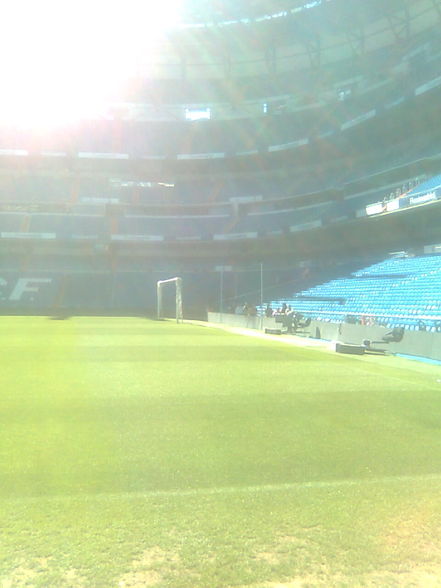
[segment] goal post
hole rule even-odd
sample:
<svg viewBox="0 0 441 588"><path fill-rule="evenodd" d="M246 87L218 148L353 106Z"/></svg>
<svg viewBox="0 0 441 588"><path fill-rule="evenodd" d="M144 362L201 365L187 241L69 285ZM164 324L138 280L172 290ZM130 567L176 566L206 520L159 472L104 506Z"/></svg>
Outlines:
<svg viewBox="0 0 441 588"><path fill-rule="evenodd" d="M157 281L157 319L163 318L163 290L167 285L174 284L175 290L175 308L176 322L183 322L182 294L182 278L178 277L174 277L169 279Z"/></svg>

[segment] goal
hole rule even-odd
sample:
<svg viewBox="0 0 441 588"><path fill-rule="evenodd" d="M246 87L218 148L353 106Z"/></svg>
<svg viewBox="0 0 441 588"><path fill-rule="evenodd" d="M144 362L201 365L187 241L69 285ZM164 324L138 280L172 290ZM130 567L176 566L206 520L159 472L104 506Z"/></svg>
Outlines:
<svg viewBox="0 0 441 588"><path fill-rule="evenodd" d="M163 289L171 284L174 284L175 290L175 314L176 322L183 322L182 295L182 278L178 277L174 277L166 280L161 280L157 281L157 319L164 318L163 299Z"/></svg>

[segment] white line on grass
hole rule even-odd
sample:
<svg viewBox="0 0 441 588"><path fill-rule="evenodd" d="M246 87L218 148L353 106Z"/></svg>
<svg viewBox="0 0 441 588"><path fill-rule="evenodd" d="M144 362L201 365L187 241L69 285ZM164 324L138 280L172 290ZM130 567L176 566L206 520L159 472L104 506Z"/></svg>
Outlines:
<svg viewBox="0 0 441 588"><path fill-rule="evenodd" d="M87 499L87 500L100 499L141 498L170 497L184 497L257 493L318 489L327 489L384 484L437 481L441 481L441 473L433 473L433 474L389 476L370 478L339 479L333 480L286 483L242 486L234 486L180 489L114 492L93 494L85 493L57 495L28 496L16 496L1 499L5 501L21 501L60 500Z"/></svg>
<svg viewBox="0 0 441 588"><path fill-rule="evenodd" d="M282 336L276 335L270 335L256 329L241 327L236 327L218 323L213 323L202 321L191 321L187 320L186 323L193 324L200 326L215 328L237 334L274 341L280 342L301 347L313 347L334 351L332 342L326 340L309 338L293 335L288 335L286 334Z"/></svg>

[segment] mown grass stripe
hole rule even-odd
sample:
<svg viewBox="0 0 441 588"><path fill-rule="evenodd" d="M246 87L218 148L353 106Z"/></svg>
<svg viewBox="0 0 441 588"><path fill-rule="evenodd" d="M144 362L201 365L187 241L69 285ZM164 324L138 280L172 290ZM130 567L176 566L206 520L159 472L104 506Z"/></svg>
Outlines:
<svg viewBox="0 0 441 588"><path fill-rule="evenodd" d="M89 494L71 494L47 496L21 496L4 498L1 502L13 502L17 501L24 502L73 500L82 499L92 500L97 499L145 498L168 497L181 497L204 496L230 494L290 491L310 489L321 489L382 484L424 482L441 480L441 472L431 474L386 476L382 477L330 480L257 485L216 487L167 490L159 490L128 492L116 492Z"/></svg>

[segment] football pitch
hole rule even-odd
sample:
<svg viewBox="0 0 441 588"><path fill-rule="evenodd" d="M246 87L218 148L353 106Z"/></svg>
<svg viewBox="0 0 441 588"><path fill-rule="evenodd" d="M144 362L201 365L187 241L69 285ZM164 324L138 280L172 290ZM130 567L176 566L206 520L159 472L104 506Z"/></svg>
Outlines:
<svg viewBox="0 0 441 588"><path fill-rule="evenodd" d="M248 337L202 326L134 318L76 317L58 321L43 317L0 317L1 370L0 497L0 587L207 588L271 588L311 586L441 586L441 368L392 357L347 357L324 350L297 347L270 340Z"/></svg>

